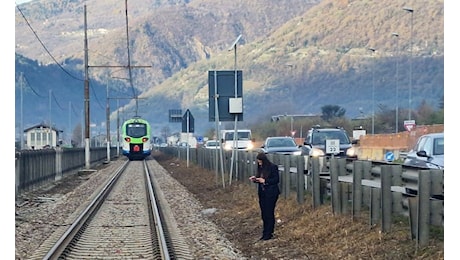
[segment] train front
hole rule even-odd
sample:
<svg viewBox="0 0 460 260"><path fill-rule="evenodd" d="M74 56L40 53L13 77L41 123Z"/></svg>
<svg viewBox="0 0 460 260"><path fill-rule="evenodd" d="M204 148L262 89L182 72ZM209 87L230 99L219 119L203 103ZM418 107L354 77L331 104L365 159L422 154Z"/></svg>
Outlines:
<svg viewBox="0 0 460 260"><path fill-rule="evenodd" d="M148 123L144 120L137 120L129 120L124 123L122 132L123 134L122 153L130 159L128 160L141 160L150 155L151 153L150 131L150 127Z"/></svg>

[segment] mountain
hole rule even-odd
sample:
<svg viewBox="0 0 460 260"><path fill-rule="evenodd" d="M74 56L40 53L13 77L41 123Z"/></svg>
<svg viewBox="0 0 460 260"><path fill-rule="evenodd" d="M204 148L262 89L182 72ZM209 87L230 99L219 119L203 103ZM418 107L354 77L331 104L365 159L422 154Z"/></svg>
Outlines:
<svg viewBox="0 0 460 260"><path fill-rule="evenodd" d="M16 53L35 61L39 68L56 66L57 74L61 70L54 61L82 76L83 64L84 2L87 7L89 69L92 87L101 93L108 87L124 85L126 97L138 95L138 113L152 122L156 132L166 126L180 130L180 125L168 123L168 110L173 109L190 109L195 118L196 132L203 133L214 124L208 121L208 72L214 70L234 70L235 54L227 50L238 35L243 35L237 46L237 69L243 72L244 126L262 120L269 120L271 115L290 113L301 114L318 114L322 106L332 104L344 107L349 117L372 113L372 108L395 109L397 88L399 107L408 109L411 91L411 108L415 109L422 99L437 107L444 94L444 1L350 1L302 1L298 0L274 1L224 1L212 0L178 1L137 1L132 5L128 2L128 20L124 15L125 5L119 1L54 1L37 0L18 6L22 13L16 10ZM47 54L24 20L25 16L53 57ZM130 84L125 80L112 78L129 78L129 71L123 68L130 61L134 89L130 90ZM123 111L133 111L136 102L132 101L123 107ZM92 102L92 108L104 116L104 111ZM57 89L57 81L51 81L44 85ZM404 12L404 7L412 7L413 13ZM16 67L16 79L21 71ZM33 70L23 73L28 77ZM127 43L129 33L129 60ZM99 123L104 117L95 117ZM69 123L62 117L64 126ZM396 31L400 37L391 36ZM126 19L129 25L126 31Z"/></svg>

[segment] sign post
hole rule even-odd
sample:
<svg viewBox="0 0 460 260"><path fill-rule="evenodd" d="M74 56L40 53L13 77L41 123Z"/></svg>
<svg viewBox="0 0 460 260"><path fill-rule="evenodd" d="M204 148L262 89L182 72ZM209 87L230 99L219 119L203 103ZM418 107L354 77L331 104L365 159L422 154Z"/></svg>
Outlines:
<svg viewBox="0 0 460 260"><path fill-rule="evenodd" d="M182 118L182 132L186 132L187 136L187 144L186 148L187 154L187 169L189 166L189 152L190 146L189 137L189 133L194 133L194 118L189 109L188 108Z"/></svg>

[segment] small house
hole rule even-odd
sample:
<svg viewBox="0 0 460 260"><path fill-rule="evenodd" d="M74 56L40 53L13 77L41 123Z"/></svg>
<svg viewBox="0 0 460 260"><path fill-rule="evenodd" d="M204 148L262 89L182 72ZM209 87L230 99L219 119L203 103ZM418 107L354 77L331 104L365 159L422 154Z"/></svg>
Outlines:
<svg viewBox="0 0 460 260"><path fill-rule="evenodd" d="M59 133L62 133L63 131L42 123L37 125L36 125L26 129L24 131L26 135L26 149L37 149L52 148L56 147L59 143Z"/></svg>

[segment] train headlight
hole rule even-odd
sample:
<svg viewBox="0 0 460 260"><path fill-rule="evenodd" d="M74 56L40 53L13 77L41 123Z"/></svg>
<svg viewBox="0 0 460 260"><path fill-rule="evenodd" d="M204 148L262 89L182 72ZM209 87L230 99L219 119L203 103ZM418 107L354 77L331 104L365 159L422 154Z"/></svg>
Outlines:
<svg viewBox="0 0 460 260"><path fill-rule="evenodd" d="M145 143L150 139L146 137L144 137L143 139L142 137L142 142Z"/></svg>
<svg viewBox="0 0 460 260"><path fill-rule="evenodd" d="M252 142L248 144L247 149L248 150L252 150L254 148L254 144Z"/></svg>
<svg viewBox="0 0 460 260"><path fill-rule="evenodd" d="M293 155L301 155L302 151L300 150L298 151L293 152Z"/></svg>
<svg viewBox="0 0 460 260"><path fill-rule="evenodd" d="M130 141L131 143L131 138L129 137L125 137L124 140L129 143Z"/></svg>

